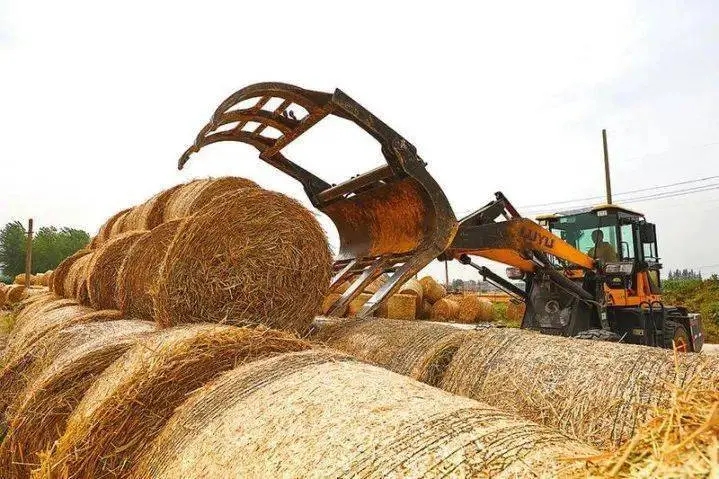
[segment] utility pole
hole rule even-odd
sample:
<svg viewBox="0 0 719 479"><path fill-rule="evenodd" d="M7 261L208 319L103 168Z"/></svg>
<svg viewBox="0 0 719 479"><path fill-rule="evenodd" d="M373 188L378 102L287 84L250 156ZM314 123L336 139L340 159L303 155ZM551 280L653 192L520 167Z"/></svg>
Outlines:
<svg viewBox="0 0 719 479"><path fill-rule="evenodd" d="M25 285L26 289L30 289L30 281L32 261L32 248L33 226L33 220L31 217L28 222L28 228L26 244L25 271Z"/></svg>
<svg viewBox="0 0 719 479"><path fill-rule="evenodd" d="M608 147L607 140L606 129L602 129L603 148L604 156L605 177L606 187L606 196L607 204L612 204L612 200L611 185L609 165Z"/></svg>
<svg viewBox="0 0 719 479"><path fill-rule="evenodd" d="M448 290L450 289L448 271L448 262L450 261L444 261L445 267L445 281L446 289Z"/></svg>

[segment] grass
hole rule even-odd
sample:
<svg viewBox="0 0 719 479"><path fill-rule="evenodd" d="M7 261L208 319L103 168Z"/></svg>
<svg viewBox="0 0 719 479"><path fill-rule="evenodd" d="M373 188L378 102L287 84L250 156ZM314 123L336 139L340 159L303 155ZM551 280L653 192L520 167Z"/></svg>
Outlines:
<svg viewBox="0 0 719 479"><path fill-rule="evenodd" d="M714 276L706 280L665 280L662 285L664 302L671 305L684 306L691 312L700 312L702 319L707 343L719 343L719 277Z"/></svg>

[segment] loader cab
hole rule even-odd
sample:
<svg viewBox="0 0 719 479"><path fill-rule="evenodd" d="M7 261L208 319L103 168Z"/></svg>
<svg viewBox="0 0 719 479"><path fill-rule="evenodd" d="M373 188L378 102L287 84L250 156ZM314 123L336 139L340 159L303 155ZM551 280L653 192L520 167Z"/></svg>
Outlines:
<svg viewBox="0 0 719 479"><path fill-rule="evenodd" d="M537 221L554 234L597 261L598 271L603 273L606 286L605 290L611 303L619 305L637 304L642 301L658 299L661 289L660 270L655 225L646 221L643 214L614 205L602 205L593 207L540 216ZM551 258L556 268L563 269L568 276L578 278L583 276L583 272L555 258Z"/></svg>

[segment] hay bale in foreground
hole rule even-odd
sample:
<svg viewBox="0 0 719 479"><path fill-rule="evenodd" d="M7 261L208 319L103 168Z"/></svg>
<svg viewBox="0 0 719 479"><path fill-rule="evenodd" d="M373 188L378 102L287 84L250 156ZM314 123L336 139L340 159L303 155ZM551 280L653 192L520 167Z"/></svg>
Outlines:
<svg viewBox="0 0 719 479"><path fill-rule="evenodd" d="M65 280L74 262L80 258L90 253L93 250L87 249L81 249L65 259L57 266L53 274L53 282L52 291L60 295L64 295L64 288Z"/></svg>
<svg viewBox="0 0 719 479"><path fill-rule="evenodd" d="M668 397L665 383L682 384L693 379L706 389L719 388L719 358L696 354L679 354L676 365L672 351L635 345L588 341L551 336L512 328L486 328L464 333L437 386L447 391L485 402L500 409L557 429L566 434L606 450L612 448L631 437L636 427L651 416L652 406L666 404ZM451 326L372 319L346 329L346 339L338 329L329 345L347 353L401 373L392 357L417 353L415 334L440 335ZM364 345L391 343L391 354L375 354ZM320 330L315 336L322 339L322 324L318 324ZM428 355L434 346L425 346Z"/></svg>
<svg viewBox="0 0 719 479"><path fill-rule="evenodd" d="M49 477L66 477L72 472L73 477L94 478L125 476L129 467L136 463L144 449L190 392L202 386L219 374L247 361L252 361L284 352L309 349L309 344L288 334L276 331L207 324L181 326L161 331L134 347L103 373L89 390L68 421L65 433L57 442L57 447L44 462L43 468Z"/></svg>
<svg viewBox="0 0 719 479"><path fill-rule="evenodd" d="M187 322L219 322L241 325L263 324L269 327L293 331L300 334L307 330L315 314L319 311L331 280L332 259L325 234L313 214L294 200L284 195L255 188L247 188L218 197L195 215L185 220L179 228L160 269L157 292L153 297L156 319L164 326Z"/></svg>
<svg viewBox="0 0 719 479"><path fill-rule="evenodd" d="M122 326L131 321L126 320L118 321L112 321L122 317L119 311L111 310L105 311L96 311L89 313L82 318L83 322L76 325L49 331L19 355L4 362L3 366L0 370L0 417L5 417L5 411L8 406L21 395L22 391L63 351L72 349L89 340L101 335L106 337L111 333L123 332Z"/></svg>
<svg viewBox="0 0 719 479"><path fill-rule="evenodd" d="M155 290L160 268L169 247L182 220L175 220L163 224L157 227L148 234L138 239L128 252L117 275L117 285L115 301L119 309L131 316L149 319L155 318L151 292Z"/></svg>
<svg viewBox="0 0 719 479"><path fill-rule="evenodd" d="M109 218L100 228L98 232L95 236L90 243L89 248L92 249L97 249L110 238L112 229L114 225L119 219L123 217L129 212L131 208L127 208L118 212Z"/></svg>
<svg viewBox="0 0 719 479"><path fill-rule="evenodd" d="M319 320L314 323L314 329L311 340L341 351L348 352L363 360L382 366L392 371L432 385L438 384L454 354L464 340L467 333L450 326L413 322L405 327L405 322L383 320L379 321L357 320L327 321Z"/></svg>
<svg viewBox="0 0 719 479"><path fill-rule="evenodd" d="M466 294L459 300L459 310L457 318L457 321L461 323L471 323L492 321L494 314L492 303L489 300L482 298L475 294Z"/></svg>
<svg viewBox="0 0 719 479"><path fill-rule="evenodd" d="M9 432L0 446L0 477L10 477L20 479L30 477L31 470L40 466L39 454L48 449L64 430L68 418L99 374L140 339L156 329L155 323L140 321L125 321L120 334L112 327L108 335L100 335L87 342L60 354L25 391L9 410Z"/></svg>
<svg viewBox="0 0 719 479"><path fill-rule="evenodd" d="M227 193L231 193L246 188L260 188L257 184L250 180L238 177L223 177L212 179L201 179L179 186L168 199L164 212L164 222L186 218L196 213L215 199Z"/></svg>
<svg viewBox="0 0 719 479"><path fill-rule="evenodd" d="M216 381L192 394L175 413L135 469L135 477L169 478L188 477L220 478L231 477L442 477L525 477L532 475L551 477L576 469L577 465L566 465L559 458L594 455L598 452L560 434L471 400L455 396L385 370L327 351L311 351L285 355L241 366L223 375Z"/></svg>
<svg viewBox="0 0 719 479"><path fill-rule="evenodd" d="M87 267L87 286L90 305L96 309L118 309L115 300L117 286L118 272L129 251L138 240L150 233L146 231L134 231L125 233L111 239L96 251Z"/></svg>
<svg viewBox="0 0 719 479"><path fill-rule="evenodd" d="M434 303L430 311L430 319L436 321L452 321L457 319L460 309L458 301L448 298L441 298Z"/></svg>

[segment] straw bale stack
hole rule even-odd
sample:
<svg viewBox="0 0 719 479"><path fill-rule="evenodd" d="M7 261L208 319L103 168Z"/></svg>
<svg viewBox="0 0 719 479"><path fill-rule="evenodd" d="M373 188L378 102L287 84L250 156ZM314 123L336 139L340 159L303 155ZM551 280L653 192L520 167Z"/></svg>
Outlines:
<svg viewBox="0 0 719 479"><path fill-rule="evenodd" d="M133 208L127 208L125 212L118 216L112 225L107 236L106 240L112 239L126 231L125 228L125 222L128 216L131 212Z"/></svg>
<svg viewBox="0 0 719 479"><path fill-rule="evenodd" d="M412 295L415 297L416 305L416 311L419 312L422 310L423 298L423 286L418 280L414 278L410 278L399 290L399 294L403 294Z"/></svg>
<svg viewBox="0 0 719 479"><path fill-rule="evenodd" d="M153 297L156 319L164 326L187 322L223 322L239 325L263 324L270 327L304 333L321 305L329 286L332 268L332 259L326 237L314 215L295 201L281 194L254 188L246 188L218 197L181 225L168 251L158 276L158 290Z"/></svg>
<svg viewBox="0 0 719 479"><path fill-rule="evenodd" d="M430 319L437 321L452 321L458 318L460 307L458 302L453 299L447 298L441 298L432 305L430 312Z"/></svg>
<svg viewBox="0 0 719 479"><path fill-rule="evenodd" d="M138 230L150 230L158 226L163 223L164 213L167 202L174 192L184 185L177 185L158 193L143 203L131 209L125 218L123 224L123 232Z"/></svg>
<svg viewBox="0 0 719 479"><path fill-rule="evenodd" d="M219 374L247 361L251 361L290 351L301 351L309 348L309 344L288 334L277 331L208 324L179 326L161 331L134 347L103 373L89 390L68 421L65 432L43 465L48 477L66 477L70 473L79 478L96 478L125 476L129 467L137 462L145 447L190 392L202 386Z"/></svg>
<svg viewBox="0 0 719 479"><path fill-rule="evenodd" d="M433 304L443 298L447 295L446 289L430 276L425 276L419 280L422 286L423 290L423 298L432 304Z"/></svg>
<svg viewBox="0 0 719 479"><path fill-rule="evenodd" d="M91 340L59 354L25 390L8 410L9 424L8 433L0 447L0 477L4 477L20 479L29 477L32 469L39 467L40 463L38 455L50 447L63 432L68 418L99 374L140 339L156 329L155 323L140 321L124 321L120 335L113 326L107 335L100 334Z"/></svg>
<svg viewBox="0 0 719 479"><path fill-rule="evenodd" d="M58 294L61 294L67 298L77 298L77 295L81 281L87 278L87 267L95 254L91 253L77 258L71 265L64 279L62 290L58 291Z"/></svg>
<svg viewBox="0 0 719 479"><path fill-rule="evenodd" d="M51 290L57 294L65 296L65 291L64 286L66 277L75 261L84 256L89 254L93 251L89 249L81 249L65 259L57 266L53 274L53 281Z"/></svg>
<svg viewBox="0 0 719 479"><path fill-rule="evenodd" d="M134 470L135 477L169 478L186 477L222 478L227 477L447 477L552 477L575 470L577 465L563 463L559 458L596 455L596 451L555 432L474 401L449 394L397 374L325 350L282 355L242 366L223 375L216 381L192 394L175 413Z"/></svg>
<svg viewBox="0 0 719 479"><path fill-rule="evenodd" d="M144 231L134 231L125 233L111 239L95 252L87 268L87 282L90 306L97 309L117 309L115 298L117 284L118 272L129 251L136 242L150 232Z"/></svg>
<svg viewBox="0 0 719 479"><path fill-rule="evenodd" d="M91 249L95 249L99 247L111 237L111 232L115 223L121 218L125 216L130 210L130 208L118 212L109 218L100 228L98 232L95 237L91 240L89 247Z"/></svg>
<svg viewBox="0 0 719 479"><path fill-rule="evenodd" d="M557 429L566 434L606 450L621 444L631 436L637 426L650 417L653 406L665 404L669 396L664 385L668 383L683 384L694 378L704 389L719 388L719 358L701 354L679 354L676 362L672 351L635 345L588 341L545 335L512 328L486 328L465 333L437 385L446 391L485 402L500 409ZM451 326L374 319L363 321L347 329L344 338L341 328L336 331L329 345L357 357L405 374L392 361L393 357L416 353L415 334L440 335ZM391 350L391 355L374 354L375 348ZM323 325L319 323L316 338L323 339ZM427 353L431 353L433 343L428 342Z"/></svg>
<svg viewBox="0 0 719 479"><path fill-rule="evenodd" d="M488 322L493 320L494 313L492 304L489 300L482 298L475 294L465 294L459 301L459 310L456 322L465 323Z"/></svg>
<svg viewBox="0 0 719 479"><path fill-rule="evenodd" d="M453 327L414 322L406 326L405 322L380 320L376 321L360 320L345 320L341 321L317 321L312 340L338 350L348 352L362 359L434 386L440 381L449 362L459 346L464 340L466 333Z"/></svg>
<svg viewBox="0 0 719 479"><path fill-rule="evenodd" d="M197 212L216 198L226 193L234 192L246 188L260 188L257 184L250 180L244 178L234 177L222 177L220 178L195 180L189 183L182 185L172 193L168 201L164 213L164 221L169 221L188 217Z"/></svg>
<svg viewBox="0 0 719 479"><path fill-rule="evenodd" d="M150 319L155 318L151 292L155 291L160 267L169 247L182 220L173 220L158 226L148 234L140 238L130 249L117 275L116 303L119 309L130 316Z"/></svg>
<svg viewBox="0 0 719 479"><path fill-rule="evenodd" d="M121 316L120 311L110 310L90 312L82 318L85 322L64 328L49 331L29 347L16 356L5 361L0 372L0 418L4 415L5 410L13 400L20 396L21 391L31 382L63 351L72 349L100 334L106 336L112 332L122 333L122 325L126 324L127 320L117 321Z"/></svg>

